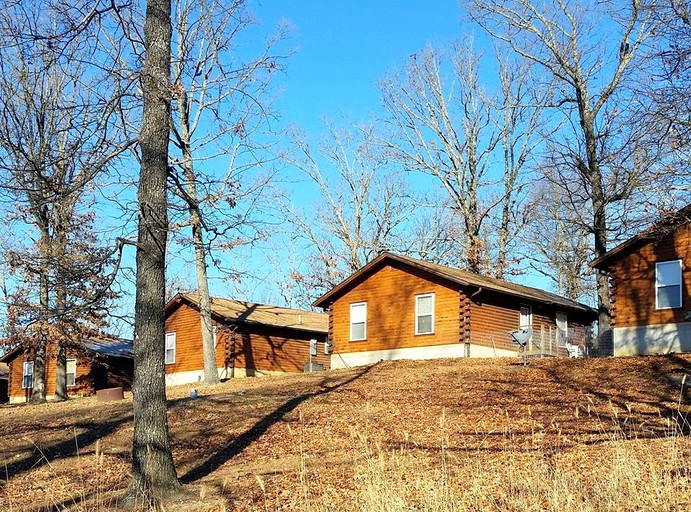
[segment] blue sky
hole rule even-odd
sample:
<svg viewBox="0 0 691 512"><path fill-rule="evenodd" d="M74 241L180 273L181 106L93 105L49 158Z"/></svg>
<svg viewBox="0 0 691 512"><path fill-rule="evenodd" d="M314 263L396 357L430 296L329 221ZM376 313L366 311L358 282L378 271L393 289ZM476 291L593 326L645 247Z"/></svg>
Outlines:
<svg viewBox="0 0 691 512"><path fill-rule="evenodd" d="M286 24L290 27L287 38L279 49L294 52L285 62L285 72L274 77L277 94L275 106L279 119L273 129L279 131L288 126L297 125L311 141L316 141L324 130L323 119L346 119L353 122L364 122L383 112L377 82L387 74L402 67L411 55L430 45L440 48L455 40L472 36L476 49L489 47L483 33L463 20L463 12L458 0L438 0L426 2L384 0L375 2L359 0L343 1L290 0L277 2L252 2L248 4L258 23L242 38L247 44L245 50L252 56L252 44L273 33L279 25ZM226 295L257 302L280 302L270 281L262 282L262 275L269 278L302 258L301 249L287 241L283 247L276 236L254 249L219 253L225 267L255 275L242 286L231 284L210 267L211 294ZM170 258L171 271L186 285L193 288L196 283L190 250L184 257ZM293 188L295 207L308 215L316 200L316 192L309 183L303 182ZM275 268L276 257L268 263L261 249L275 252L287 247L280 269ZM527 284L549 286L546 282L536 283L533 276L523 276L519 279ZM484 76L484 81L493 82L493 76Z"/></svg>
<svg viewBox="0 0 691 512"><path fill-rule="evenodd" d="M289 59L283 83L284 87L277 104L283 122L298 124L309 133L317 129L322 117L334 117L340 113L357 120L364 120L379 107L377 81L393 68L402 66L406 58L428 45L447 42L461 34L461 9L457 0L435 0L431 2L386 0L382 1L350 0L346 1L289 0L255 4L253 10L264 31L270 29L283 19L293 26L287 43L297 52Z"/></svg>

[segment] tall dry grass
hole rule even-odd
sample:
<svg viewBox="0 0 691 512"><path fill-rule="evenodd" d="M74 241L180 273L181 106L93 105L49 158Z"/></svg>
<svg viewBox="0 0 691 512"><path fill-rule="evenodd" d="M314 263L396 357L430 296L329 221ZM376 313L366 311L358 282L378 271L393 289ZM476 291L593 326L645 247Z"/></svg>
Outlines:
<svg viewBox="0 0 691 512"><path fill-rule="evenodd" d="M691 511L691 461L688 456L691 448L686 420L669 422L669 435L654 439L637 438L634 421L617 421L616 428L603 429L609 438L594 445L579 444L566 449L540 445L545 437L539 429L534 430L535 448L513 445L510 432L503 432L507 442L497 450L473 450L469 452L449 448L443 416L440 423L442 441L436 450L420 449L413 444L403 443L395 449L387 448L368 432L352 432L359 455L354 471L354 487L341 493L320 494L318 490L303 488L301 497L310 497L291 509L316 512L337 511L381 511L392 512L418 510L430 512L487 511L621 512L626 511ZM319 474L306 475L302 464L300 482L303 487L308 481L319 480Z"/></svg>

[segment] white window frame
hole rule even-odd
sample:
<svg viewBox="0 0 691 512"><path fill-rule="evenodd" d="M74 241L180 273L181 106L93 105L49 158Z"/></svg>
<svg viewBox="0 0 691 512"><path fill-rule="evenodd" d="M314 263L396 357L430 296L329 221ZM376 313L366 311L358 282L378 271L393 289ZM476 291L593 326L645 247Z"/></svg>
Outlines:
<svg viewBox="0 0 691 512"><path fill-rule="evenodd" d="M363 341L367 339L367 302L360 302L356 303L350 303L350 315L349 319L350 333L350 341ZM364 307L364 322L354 322L353 313L354 308L358 308L359 307ZM362 338L355 338L353 335L353 324L359 324L364 323L364 330Z"/></svg>
<svg viewBox="0 0 691 512"><path fill-rule="evenodd" d="M567 312L563 311L557 311L555 317L555 323L557 328L557 332L563 331L564 339L560 341L566 342L568 338L568 316ZM560 327L560 323L563 323L564 328L562 330Z"/></svg>
<svg viewBox="0 0 691 512"><path fill-rule="evenodd" d="M23 364L22 388L23 389L33 389L34 373L34 361L32 360L30 361L24 361ZM31 376L31 385L27 386L25 385L27 376ZM27 373L27 368L31 368L30 373Z"/></svg>
<svg viewBox="0 0 691 512"><path fill-rule="evenodd" d="M76 385L77 371L77 360L74 358L70 358L66 360L66 369L65 376L66 382L67 387L75 387ZM69 372L69 368L70 362L73 362L74 366L74 372ZM74 377L73 382L72 384L69 383L69 379L68 376L72 373L73 373Z"/></svg>
<svg viewBox="0 0 691 512"><path fill-rule="evenodd" d="M683 306L682 302L683 284L682 261L679 259L670 261L658 262L655 265L655 305L657 310L673 309L677 309ZM669 287L672 286L679 286L678 305L665 307L659 307L659 296L658 291L662 288ZM678 280L677 284L671 284L659 285L659 268L664 265L676 265L678 270Z"/></svg>
<svg viewBox="0 0 691 512"><path fill-rule="evenodd" d="M434 334L435 308L435 293L424 293L426 294L415 295L415 335L425 335ZM421 332L419 328L419 321L420 317L425 316L430 316L429 314L421 315L419 311L419 307L420 299L424 298L432 298L431 325L431 330L428 332Z"/></svg>
<svg viewBox="0 0 691 512"><path fill-rule="evenodd" d="M519 311L519 328L523 328L532 327L533 321L532 306L527 304L520 304ZM528 324L521 323L521 319L526 315L528 319ZM524 309L527 310L527 315L523 314Z"/></svg>
<svg viewBox="0 0 691 512"><path fill-rule="evenodd" d="M170 333L165 333L165 352L164 361L166 365L171 364L175 364L176 360L176 332ZM172 360L167 356L172 349ZM172 343L168 342L172 339Z"/></svg>

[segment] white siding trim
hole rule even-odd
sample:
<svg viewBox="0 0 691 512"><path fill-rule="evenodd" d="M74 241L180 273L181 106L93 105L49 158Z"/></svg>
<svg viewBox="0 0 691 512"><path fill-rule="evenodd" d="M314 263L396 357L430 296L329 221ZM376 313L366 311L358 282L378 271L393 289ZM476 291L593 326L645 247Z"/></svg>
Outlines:
<svg viewBox="0 0 691 512"><path fill-rule="evenodd" d="M368 351L348 353L335 353L331 355L331 369L368 365L384 360L424 360L465 357L465 344L461 343L454 344L420 347L401 348L397 349ZM516 357L516 350L497 349L495 354L494 348L471 344L470 349L470 357L476 358L489 357Z"/></svg>
<svg viewBox="0 0 691 512"><path fill-rule="evenodd" d="M166 386L173 386L196 383L202 384L204 373L203 369L190 371L170 373L165 375ZM278 375L284 374L286 372L272 371L253 370L249 372L251 377L259 376ZM218 369L219 378L224 379L230 378L231 368L219 367ZM234 375L235 378L243 378L248 376L245 368L235 368Z"/></svg>
<svg viewBox="0 0 691 512"><path fill-rule="evenodd" d="M691 321L690 322L626 327L615 327L613 331L614 341L614 356L620 356L663 354L674 352L686 352L691 351Z"/></svg>

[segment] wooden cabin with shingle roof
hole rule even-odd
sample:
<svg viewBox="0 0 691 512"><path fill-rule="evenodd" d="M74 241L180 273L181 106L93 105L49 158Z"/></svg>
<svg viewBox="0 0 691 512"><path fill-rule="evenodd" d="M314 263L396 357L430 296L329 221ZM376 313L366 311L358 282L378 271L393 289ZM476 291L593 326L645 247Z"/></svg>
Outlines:
<svg viewBox="0 0 691 512"><path fill-rule="evenodd" d="M68 397L89 396L99 390L115 387L122 387L125 391L130 391L133 375L132 341L99 334L77 343L68 343L66 369L67 391ZM0 371L5 364L7 368L7 399L12 403L28 402L33 391L35 351L32 345L17 346L0 356ZM57 365L57 343L49 339L46 348L46 364L44 370L44 377L46 398L50 400L55 398ZM0 403L4 399L0 388Z"/></svg>
<svg viewBox="0 0 691 512"><path fill-rule="evenodd" d="M329 368L328 343L328 314L240 301L223 298L211 298L211 305L216 345L216 360L220 378L225 379L235 377L302 372L310 361L316 366L325 369ZM172 298L166 306L166 381L168 385L174 385L198 382L203 378L203 353L198 295L191 293L181 293ZM316 355L310 356L310 340L316 340Z"/></svg>
<svg viewBox="0 0 691 512"><path fill-rule="evenodd" d="M314 302L314 306L324 308L330 315L329 338L332 345L331 368L364 365L381 360L400 359L431 359L453 357L483 357L516 356L517 350L508 331L531 327L533 334L528 346L529 352L536 355L566 356L585 354L590 328L598 314L591 307L543 290L386 252L366 265Z"/></svg>
<svg viewBox="0 0 691 512"><path fill-rule="evenodd" d="M610 308L614 355L619 356L641 355L691 351L691 204L663 217L649 227L614 248L592 262L591 267L608 272L610 281Z"/></svg>

